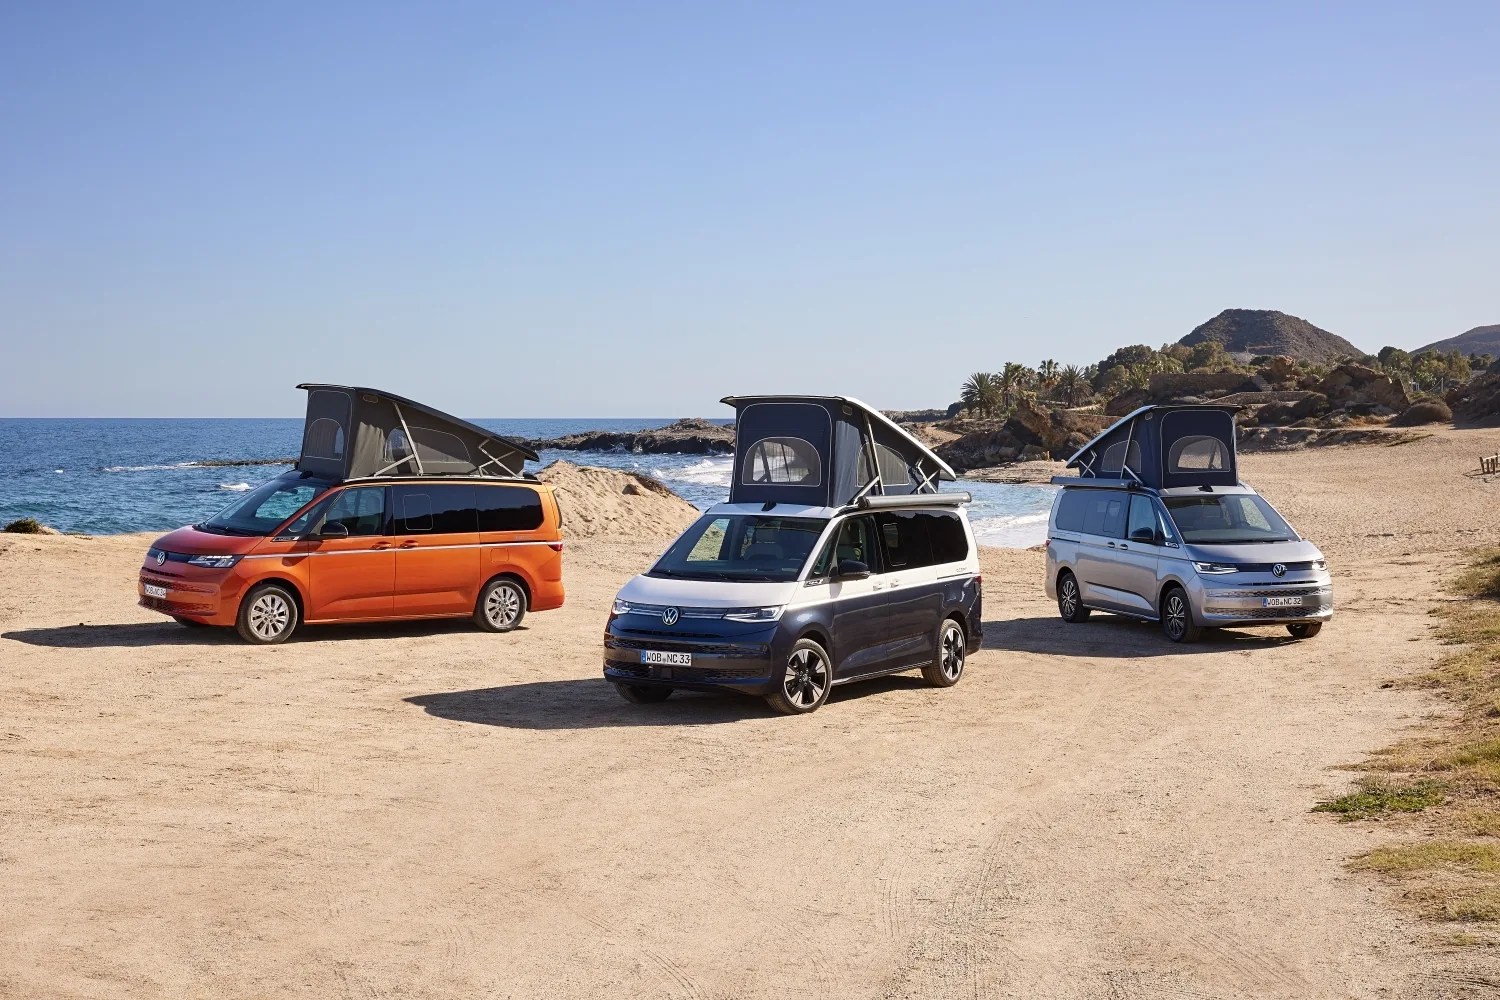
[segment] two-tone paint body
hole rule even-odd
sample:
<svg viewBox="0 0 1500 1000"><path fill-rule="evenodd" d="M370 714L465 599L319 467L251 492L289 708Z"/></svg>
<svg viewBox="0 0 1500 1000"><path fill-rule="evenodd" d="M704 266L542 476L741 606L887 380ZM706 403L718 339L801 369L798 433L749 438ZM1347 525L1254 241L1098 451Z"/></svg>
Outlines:
<svg viewBox="0 0 1500 1000"><path fill-rule="evenodd" d="M839 579L836 572L813 575L820 556L850 518L877 516L867 511L777 504L776 515L825 519L828 523L795 579L787 581L726 581L666 578L648 573L633 578L620 591L604 633L604 678L620 684L706 690L729 689L757 695L771 692L794 644L809 637L830 654L834 686L922 667L933 662L942 623L951 618L961 623L970 649L978 648L982 639L982 586L977 547L964 512L951 505L935 505L929 510L961 520L967 552L961 560L909 569L877 564L866 578ZM650 666L642 661L645 651L691 653L691 667ZM704 517L761 514L761 503L717 504ZM781 612L775 622L739 621L727 616L746 608L776 608ZM929 509L904 506L904 511Z"/></svg>

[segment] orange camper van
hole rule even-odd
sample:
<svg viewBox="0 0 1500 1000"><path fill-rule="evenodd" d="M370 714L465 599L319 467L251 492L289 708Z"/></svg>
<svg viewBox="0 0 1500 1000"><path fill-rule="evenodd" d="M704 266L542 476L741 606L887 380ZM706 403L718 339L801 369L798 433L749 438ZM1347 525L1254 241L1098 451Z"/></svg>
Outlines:
<svg viewBox="0 0 1500 1000"><path fill-rule="evenodd" d="M139 577L140 604L190 626L234 626L245 640L262 645L283 642L303 623L339 623L471 616L480 628L498 633L516 628L528 612L559 608L564 602L560 513L552 487L524 474L524 462L536 453L478 426L378 389L302 384L309 394L302 452L294 469L257 487L213 517L159 538L149 549Z"/></svg>

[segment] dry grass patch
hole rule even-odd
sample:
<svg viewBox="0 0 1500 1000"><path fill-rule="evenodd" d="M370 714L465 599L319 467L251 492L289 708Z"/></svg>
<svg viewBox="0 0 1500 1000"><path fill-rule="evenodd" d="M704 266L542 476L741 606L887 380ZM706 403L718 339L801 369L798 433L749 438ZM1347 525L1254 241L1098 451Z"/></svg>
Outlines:
<svg viewBox="0 0 1500 1000"><path fill-rule="evenodd" d="M1446 800L1446 784L1436 781L1394 782L1378 777L1365 777L1359 782L1356 791L1319 803L1313 811L1335 813L1345 821L1375 818L1385 814L1419 812L1429 807L1443 804Z"/></svg>

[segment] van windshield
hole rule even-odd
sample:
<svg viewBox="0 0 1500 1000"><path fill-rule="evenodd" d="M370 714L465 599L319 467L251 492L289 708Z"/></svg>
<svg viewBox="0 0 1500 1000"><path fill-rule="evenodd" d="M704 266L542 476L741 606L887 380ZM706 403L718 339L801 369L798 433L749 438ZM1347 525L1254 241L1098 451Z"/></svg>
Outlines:
<svg viewBox="0 0 1500 1000"><path fill-rule="evenodd" d="M1190 544L1221 544L1278 542L1294 540L1297 536L1271 505L1257 494L1205 495L1164 497L1163 501L1183 540Z"/></svg>
<svg viewBox="0 0 1500 1000"><path fill-rule="evenodd" d="M704 515L681 536L648 572L647 576L724 581L790 581L795 580L828 523L827 519L738 514Z"/></svg>
<svg viewBox="0 0 1500 1000"><path fill-rule="evenodd" d="M194 526L198 530L218 534L248 536L265 536L301 509L333 486L332 482L311 477L304 473L293 471L264 483L244 495L207 520Z"/></svg>

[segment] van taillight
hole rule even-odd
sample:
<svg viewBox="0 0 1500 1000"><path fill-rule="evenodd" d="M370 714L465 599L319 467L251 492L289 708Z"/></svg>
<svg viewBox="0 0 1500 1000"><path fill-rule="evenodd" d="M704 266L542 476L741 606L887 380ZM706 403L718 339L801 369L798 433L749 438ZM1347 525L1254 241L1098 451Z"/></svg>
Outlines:
<svg viewBox="0 0 1500 1000"><path fill-rule="evenodd" d="M556 541L558 542L548 543L548 547L552 550L558 552L563 552L564 545L562 541Z"/></svg>

